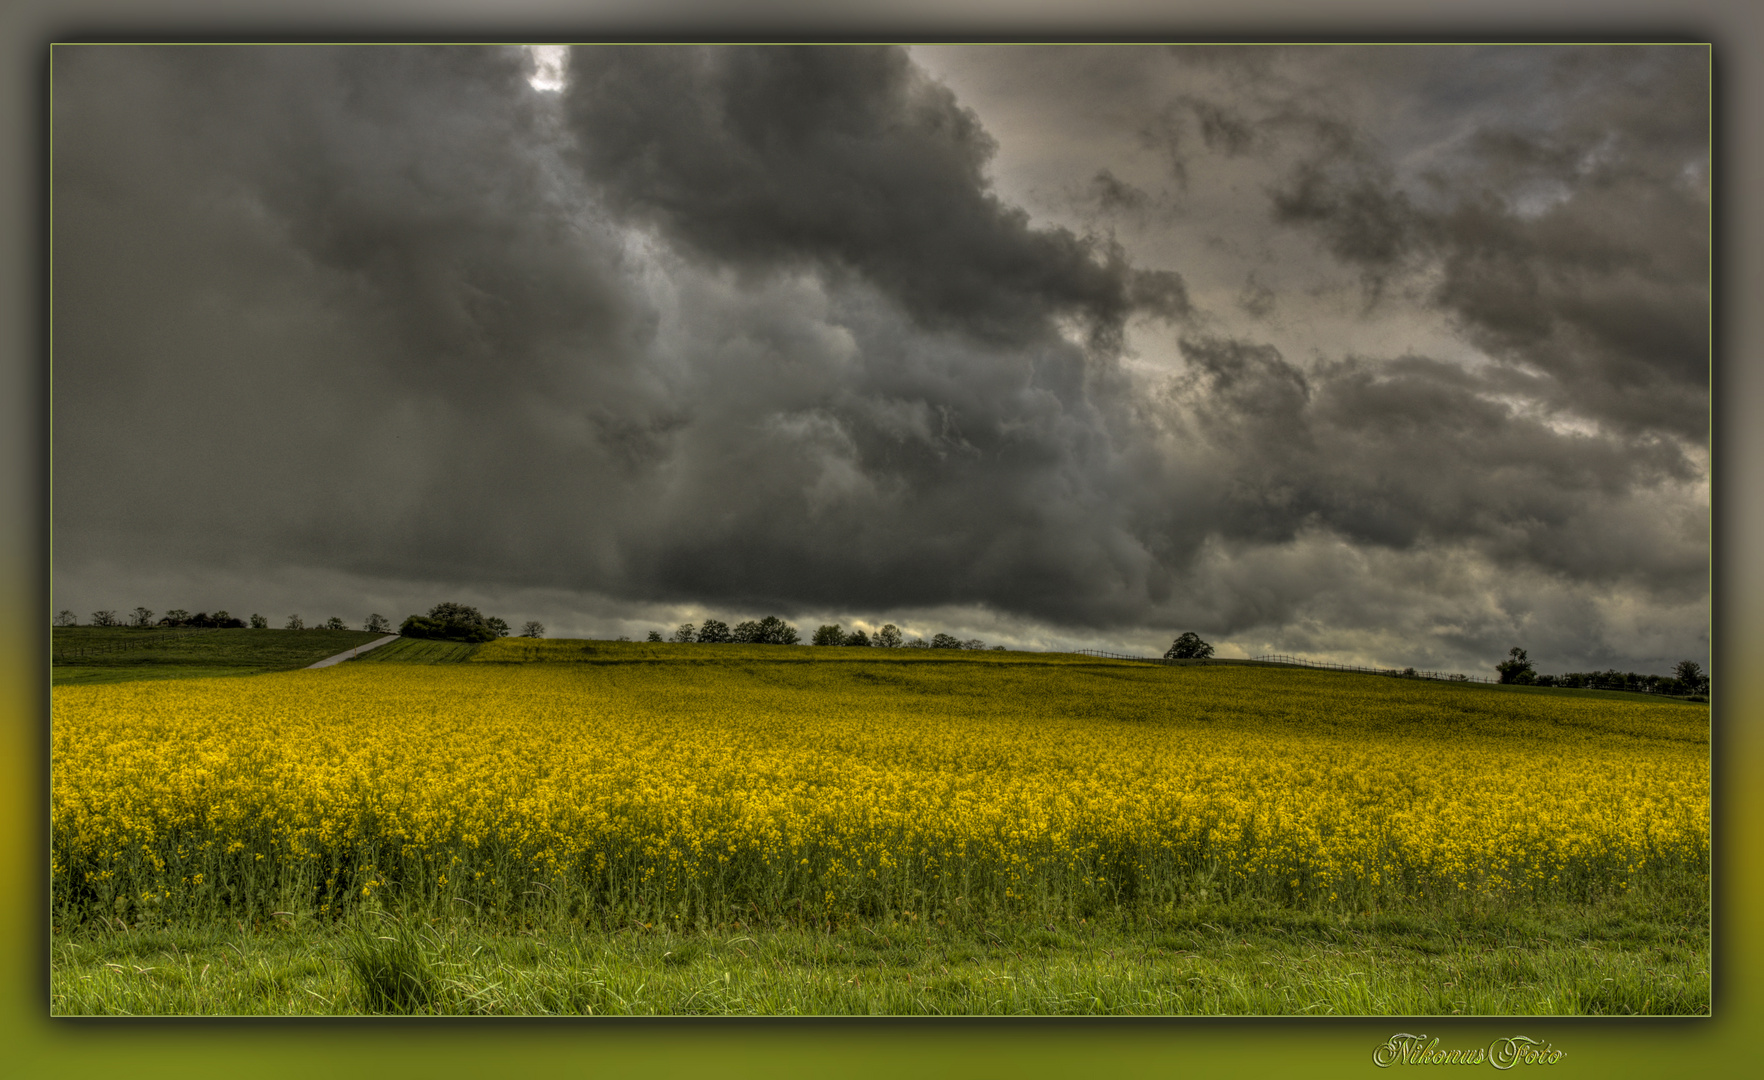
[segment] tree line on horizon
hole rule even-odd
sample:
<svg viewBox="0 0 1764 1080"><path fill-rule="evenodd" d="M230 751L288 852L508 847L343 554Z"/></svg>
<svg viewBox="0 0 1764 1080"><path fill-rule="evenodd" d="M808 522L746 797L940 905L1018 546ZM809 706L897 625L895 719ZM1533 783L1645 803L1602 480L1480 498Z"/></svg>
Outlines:
<svg viewBox="0 0 1764 1080"><path fill-rule="evenodd" d="M649 631L647 641L655 643L703 643L774 644L793 645L801 643L799 631L781 618L769 616L761 619L741 622L732 627L718 619L707 619L702 624L682 623L668 637L658 630ZM929 641L916 637L908 639L898 627L889 622L872 635L859 628L846 632L840 624L821 625L813 634L809 644L817 646L984 650L988 646L979 639L962 640L948 633L936 633ZM1004 651L1004 646L992 646L993 651Z"/></svg>
<svg viewBox="0 0 1764 1080"><path fill-rule="evenodd" d="M509 624L499 618L483 616L475 607L444 602L433 607L427 616L411 615L396 632L389 619L378 613L370 613L361 629L368 632L450 640L485 641L510 634ZM89 625L94 627L169 628L241 628L266 629L270 625L267 617L254 613L245 621L225 611L191 613L183 609L172 609L156 620L154 611L138 606L130 613L120 616L113 610L101 610L91 613ZM341 617L333 616L323 622L309 626L299 614L291 614L282 629L293 630L317 629L346 630L351 628ZM80 625L74 611L62 609L53 621L56 627L72 627ZM523 628L523 636L540 637L544 635L544 625L530 620Z"/></svg>
<svg viewBox="0 0 1764 1080"><path fill-rule="evenodd" d="M1710 677L1696 661L1680 660L1671 676L1645 675L1608 669L1602 672L1567 673L1562 675L1539 674L1523 648L1512 647L1508 659L1497 664L1496 669L1502 684L1591 689L1615 690L1683 696L1707 696L1710 690Z"/></svg>

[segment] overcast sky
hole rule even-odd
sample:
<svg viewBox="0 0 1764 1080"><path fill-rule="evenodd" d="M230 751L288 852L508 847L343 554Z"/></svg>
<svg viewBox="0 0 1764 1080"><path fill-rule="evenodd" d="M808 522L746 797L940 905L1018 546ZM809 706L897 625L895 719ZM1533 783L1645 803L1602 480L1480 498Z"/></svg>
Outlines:
<svg viewBox="0 0 1764 1080"><path fill-rule="evenodd" d="M1544 672L1611 667L1657 672L1709 654L1709 65L1703 46L582 48L57 46L53 60L53 606L182 608L396 620L450 598L567 636L632 635L710 616L945 631L1031 649L1091 645L1154 654L1191 629L1231 656L1280 651L1348 662L1482 671L1520 644Z"/></svg>

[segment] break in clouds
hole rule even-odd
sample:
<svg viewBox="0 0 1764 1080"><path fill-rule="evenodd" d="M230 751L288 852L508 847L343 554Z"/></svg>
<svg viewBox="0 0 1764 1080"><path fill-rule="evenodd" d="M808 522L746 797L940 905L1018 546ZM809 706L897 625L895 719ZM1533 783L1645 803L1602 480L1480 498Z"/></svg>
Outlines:
<svg viewBox="0 0 1764 1080"><path fill-rule="evenodd" d="M1159 653L1180 630L1197 630L1227 655L1282 651L1347 661L1472 670L1522 644L1543 671L1707 662L1709 605L1709 68L1703 47L575 47L141 47L57 46L53 70L54 606L212 609L395 618L451 598L567 634L609 636L717 616L944 631L1030 648L1087 644Z"/></svg>

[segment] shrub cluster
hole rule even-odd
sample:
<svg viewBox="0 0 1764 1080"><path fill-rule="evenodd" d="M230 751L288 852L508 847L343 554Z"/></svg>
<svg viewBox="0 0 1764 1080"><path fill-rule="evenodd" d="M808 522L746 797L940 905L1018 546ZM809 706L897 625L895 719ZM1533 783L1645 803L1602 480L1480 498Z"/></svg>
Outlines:
<svg viewBox="0 0 1764 1080"><path fill-rule="evenodd" d="M409 615L398 630L401 635L416 638L474 643L482 643L510 634L509 624L494 616L486 617L475 607L449 602L436 604L425 616Z"/></svg>

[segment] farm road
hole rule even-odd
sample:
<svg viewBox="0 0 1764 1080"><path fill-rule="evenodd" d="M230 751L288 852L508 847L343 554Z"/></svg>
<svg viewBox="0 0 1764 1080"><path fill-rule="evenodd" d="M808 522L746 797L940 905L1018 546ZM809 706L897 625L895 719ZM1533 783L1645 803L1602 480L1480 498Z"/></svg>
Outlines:
<svg viewBox="0 0 1764 1080"><path fill-rule="evenodd" d="M400 635L392 634L374 641L339 654L319 661L308 666L308 670L328 667L334 665L397 639Z"/></svg>

